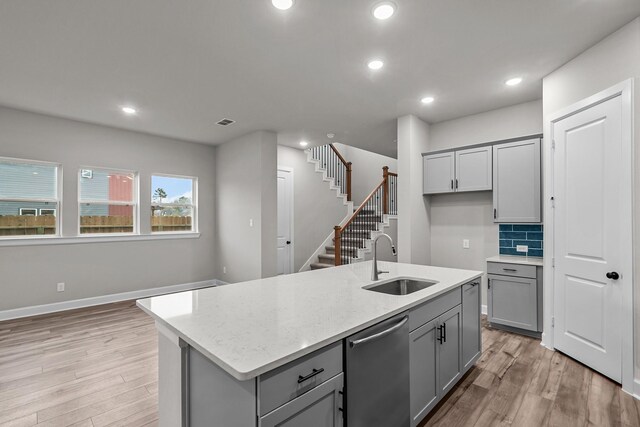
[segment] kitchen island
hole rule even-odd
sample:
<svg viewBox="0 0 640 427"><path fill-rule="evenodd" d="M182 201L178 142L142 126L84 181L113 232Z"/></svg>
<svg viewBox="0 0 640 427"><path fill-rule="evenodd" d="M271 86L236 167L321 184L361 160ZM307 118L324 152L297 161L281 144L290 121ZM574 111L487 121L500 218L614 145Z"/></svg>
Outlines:
<svg viewBox="0 0 640 427"><path fill-rule="evenodd" d="M450 342L454 344L459 361L455 375L445 381L436 380L437 396L426 401L426 390L415 391L414 379L421 375L412 368L420 364L416 357L411 357L411 424L415 425L472 365L480 354L479 279L483 272L394 263L380 263L380 267L390 272L381 276L377 284L396 279L413 279L434 282L430 287L405 295L391 295L366 289L371 286L371 262L354 264L138 300L138 306L155 318L159 336L159 400L160 422L162 426L208 425L233 426L278 425L279 410L283 415L294 410L306 399L320 411L318 401L336 410L332 422L312 425L341 425L344 409L342 400L344 339L399 314L407 313L407 326L415 338L428 337L428 342L443 341L443 337L436 337L436 328L446 328L439 318L450 312L457 313L457 330L451 329ZM434 369L447 365L452 357L434 355ZM428 349L426 341L411 347L411 352ZM324 388L325 394L313 401L312 392ZM297 380L289 385L286 374Z"/></svg>

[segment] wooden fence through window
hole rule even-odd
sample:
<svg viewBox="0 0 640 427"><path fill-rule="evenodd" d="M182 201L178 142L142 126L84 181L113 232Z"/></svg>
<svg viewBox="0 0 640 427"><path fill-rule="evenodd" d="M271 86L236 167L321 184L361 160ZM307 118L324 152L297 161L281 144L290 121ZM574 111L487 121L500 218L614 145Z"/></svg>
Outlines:
<svg viewBox="0 0 640 427"><path fill-rule="evenodd" d="M37 216L23 216L0 216L0 236L43 235L51 235L56 234L56 220L54 216L47 215ZM106 233L131 233L133 230L133 218L129 216L83 216L81 219L80 230L81 234ZM190 231L192 227L192 217L165 216L155 216L151 218L152 232L183 231Z"/></svg>

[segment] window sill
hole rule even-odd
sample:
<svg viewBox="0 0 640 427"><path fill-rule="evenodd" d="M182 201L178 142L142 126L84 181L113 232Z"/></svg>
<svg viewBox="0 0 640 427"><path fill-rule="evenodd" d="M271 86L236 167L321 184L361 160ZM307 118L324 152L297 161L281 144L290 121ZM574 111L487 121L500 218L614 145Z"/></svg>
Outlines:
<svg viewBox="0 0 640 427"><path fill-rule="evenodd" d="M9 246L53 245L78 244L119 242L138 241L168 240L177 239L196 239L200 237L200 232L166 232L140 235L97 235L68 237L48 236L4 238L0 239L0 247Z"/></svg>

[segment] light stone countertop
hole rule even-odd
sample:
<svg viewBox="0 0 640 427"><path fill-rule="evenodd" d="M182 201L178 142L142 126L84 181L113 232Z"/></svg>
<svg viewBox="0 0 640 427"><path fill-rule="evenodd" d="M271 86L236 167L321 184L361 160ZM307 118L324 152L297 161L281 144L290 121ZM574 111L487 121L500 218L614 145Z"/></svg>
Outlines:
<svg viewBox="0 0 640 427"><path fill-rule="evenodd" d="M413 307L481 276L483 272L399 263L379 262L379 269L391 271L380 275L380 284L395 278L410 278L437 281L437 285L403 296L389 295L362 289L362 287L374 283L370 280L372 261L354 264L166 295L139 300L137 304L160 324L166 327L238 380L251 379Z"/></svg>
<svg viewBox="0 0 640 427"><path fill-rule="evenodd" d="M543 257L527 257L523 256L503 255L497 255L486 259L487 262L495 262L517 264L524 265L543 266Z"/></svg>

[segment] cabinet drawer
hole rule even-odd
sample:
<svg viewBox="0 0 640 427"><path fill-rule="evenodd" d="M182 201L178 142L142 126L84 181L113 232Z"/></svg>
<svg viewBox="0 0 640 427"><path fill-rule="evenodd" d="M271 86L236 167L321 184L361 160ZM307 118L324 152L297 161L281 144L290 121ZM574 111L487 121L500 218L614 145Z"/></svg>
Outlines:
<svg viewBox="0 0 640 427"><path fill-rule="evenodd" d="M430 321L459 304L461 304L461 292L460 288L456 288L434 299L429 301L422 305L415 308L410 311L409 320L410 331L414 330Z"/></svg>
<svg viewBox="0 0 640 427"><path fill-rule="evenodd" d="M507 263L503 263L487 262L487 273L492 274L530 278L536 278L536 266L532 265L526 265Z"/></svg>
<svg viewBox="0 0 640 427"><path fill-rule="evenodd" d="M342 342L338 342L274 370L259 377L259 415L261 416L314 388L342 372ZM322 371L314 375L318 371Z"/></svg>

